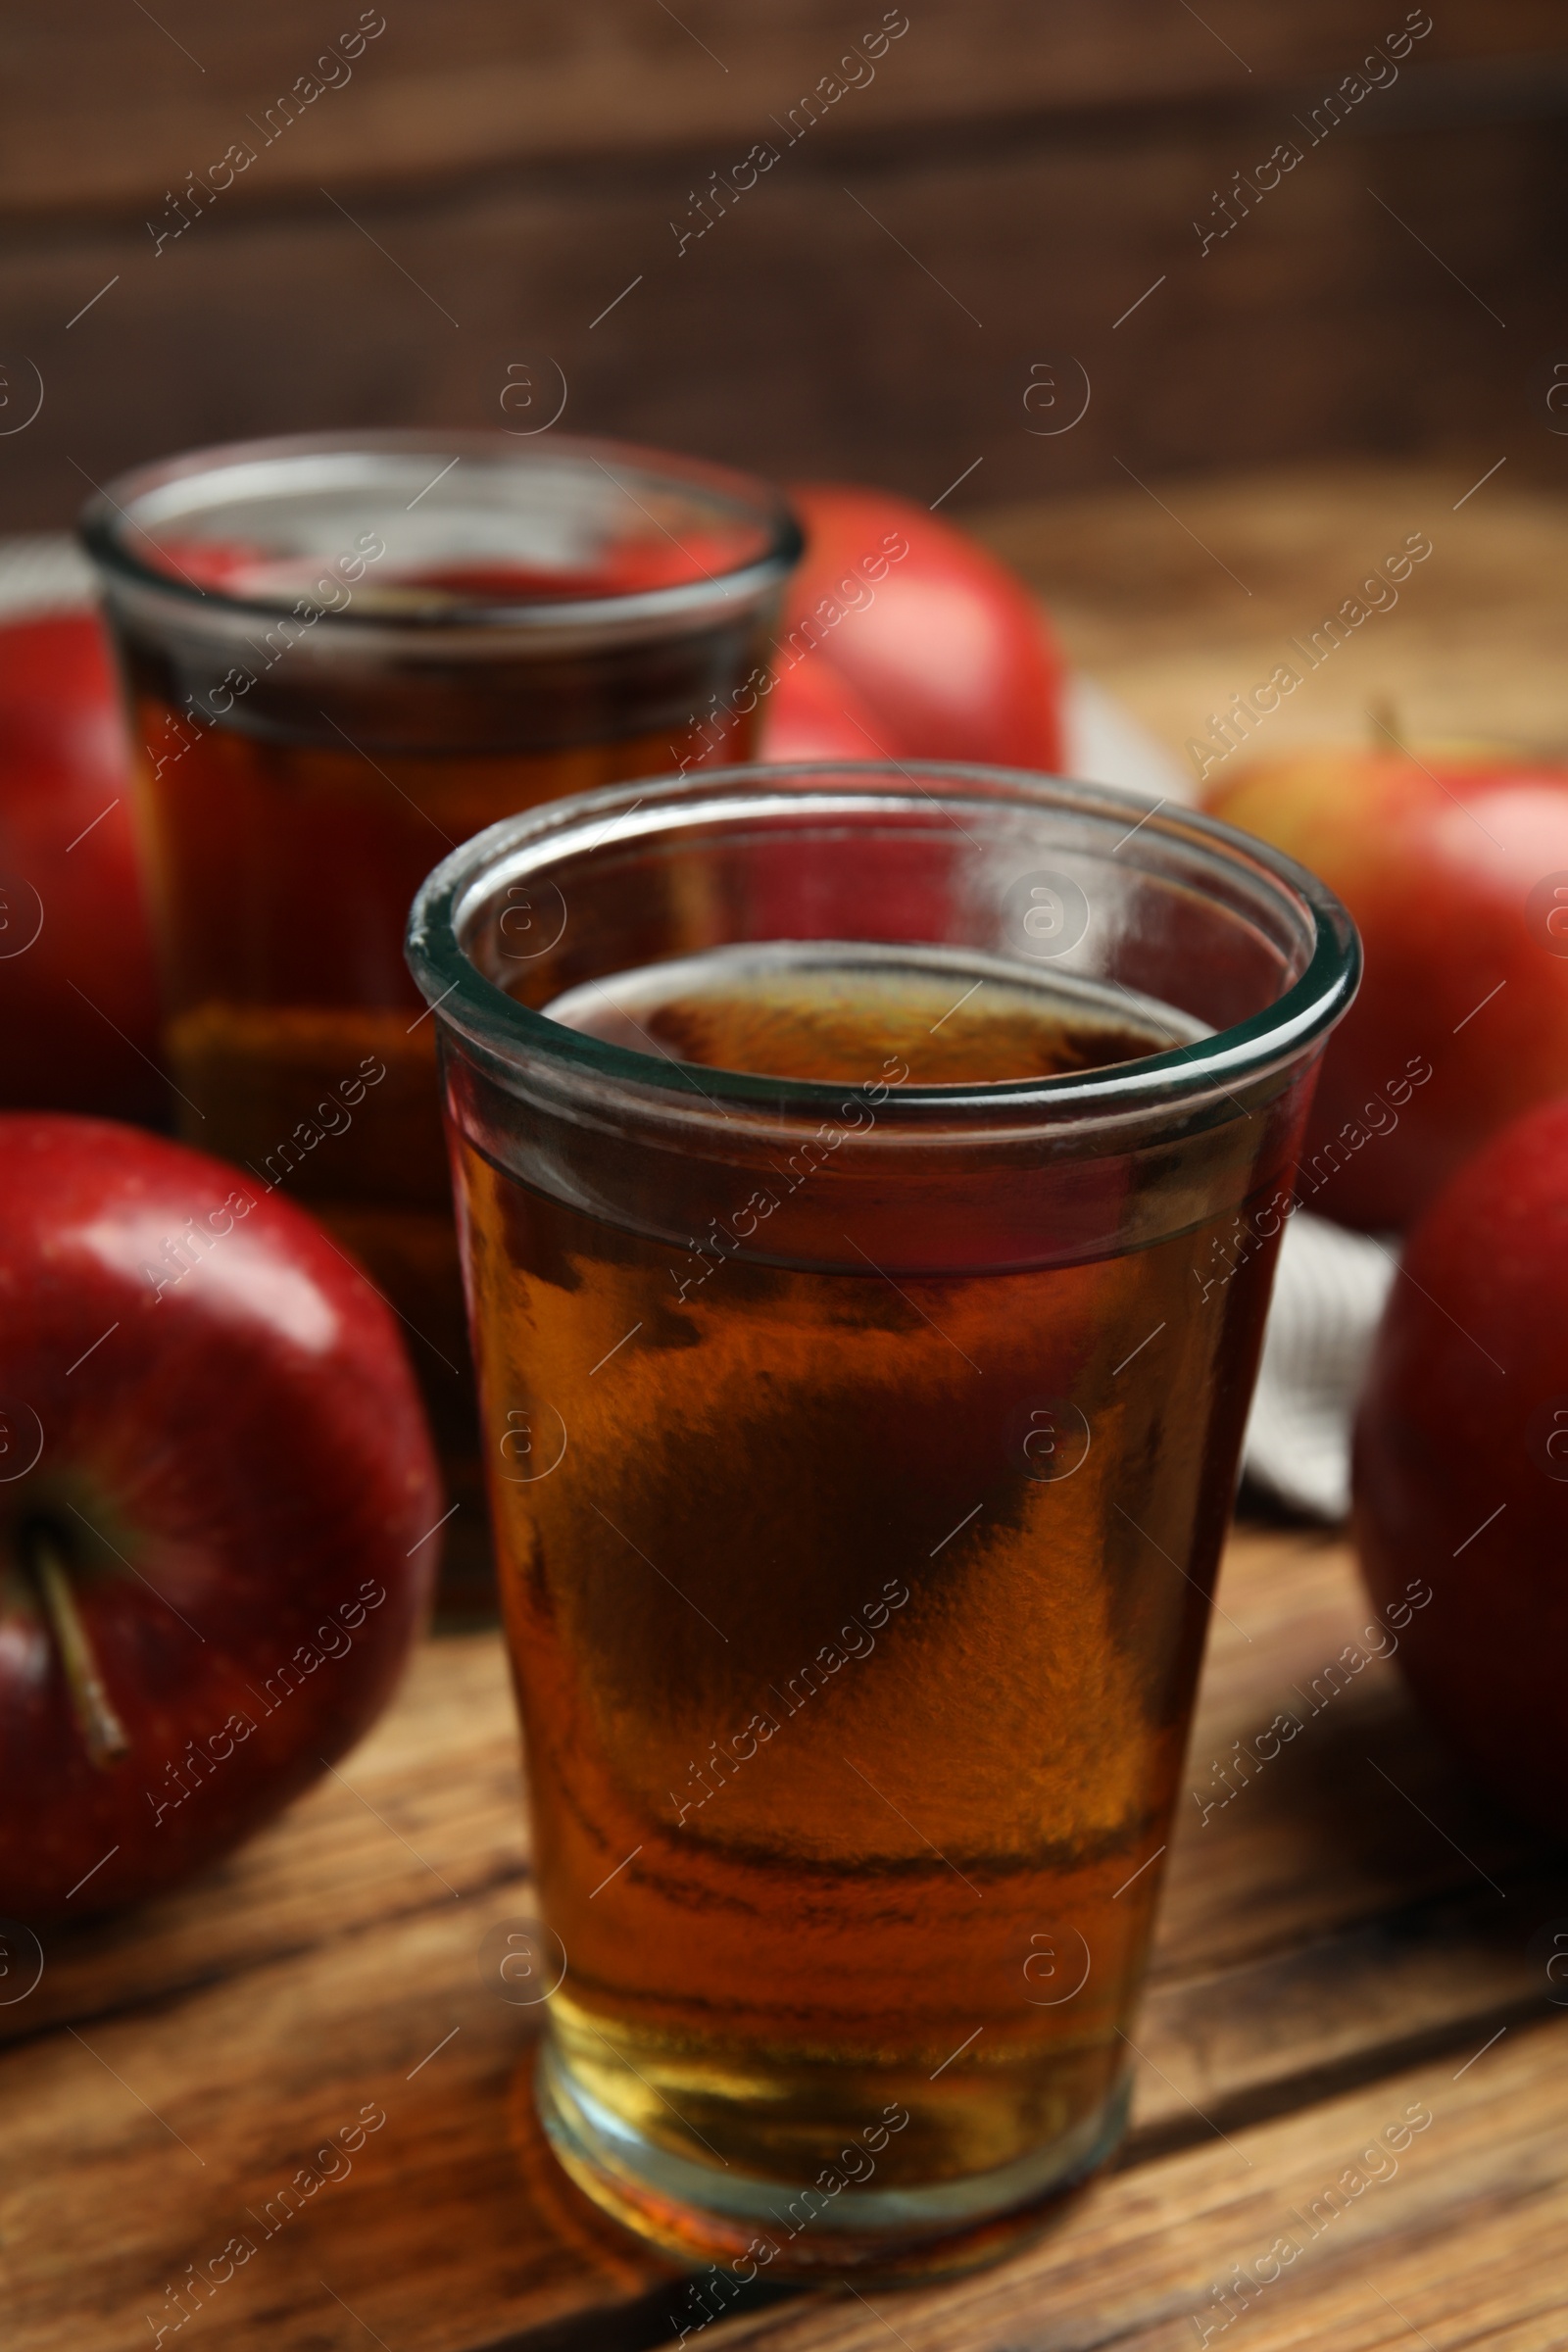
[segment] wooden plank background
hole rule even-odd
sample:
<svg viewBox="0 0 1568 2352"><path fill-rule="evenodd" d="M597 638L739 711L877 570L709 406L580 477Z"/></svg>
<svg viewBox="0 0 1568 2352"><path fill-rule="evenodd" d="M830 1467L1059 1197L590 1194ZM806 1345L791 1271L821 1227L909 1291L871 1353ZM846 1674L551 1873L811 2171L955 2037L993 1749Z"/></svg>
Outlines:
<svg viewBox="0 0 1568 2352"><path fill-rule="evenodd" d="M38 369L45 397L34 422L0 432L0 530L67 522L93 476L196 441L338 423L500 423L509 366L564 373L568 425L701 450L778 472L861 475L932 501L971 467L955 503L1052 495L1139 474L1307 454L1508 448L1522 467L1561 469L1542 389L1560 344L1568 32L1559 0L1443 0L1392 87L1376 90L1205 258L1194 228L1237 172L1249 173L1408 12L1360 0L910 0L907 31L710 232L678 255L669 222L690 220L692 192L740 162L885 14L869 0L388 0L381 30L270 144L266 113L360 16L295 0L245 12L172 0L152 14L118 0L71 0L59 9L11 12L0 35L10 118L0 156L0 417L23 416ZM1076 360L1093 388L1081 424L1050 436L1030 369ZM207 202L214 165L240 139L256 161Z"/></svg>

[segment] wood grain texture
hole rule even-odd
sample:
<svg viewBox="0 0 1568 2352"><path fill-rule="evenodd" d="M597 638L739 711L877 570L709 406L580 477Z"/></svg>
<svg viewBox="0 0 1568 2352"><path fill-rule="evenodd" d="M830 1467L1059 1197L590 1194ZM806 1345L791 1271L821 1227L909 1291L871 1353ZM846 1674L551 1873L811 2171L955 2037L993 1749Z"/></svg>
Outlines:
<svg viewBox="0 0 1568 2352"><path fill-rule="evenodd" d="M980 150L846 160L804 145L701 241L678 253L669 223L691 219L692 158L571 192L514 187L353 200L346 213L319 192L283 214L210 214L156 258L141 220L105 223L0 261L8 338L40 368L47 394L35 422L0 443L0 525L34 528L70 522L93 480L155 453L213 439L355 422L500 425L509 366L526 363L568 389L564 425L693 449L780 475L859 475L935 503L966 472L965 500L1065 495L1087 484L1161 477L1223 457L1235 468L1300 451L1452 446L1483 452L1467 480L1507 448L1550 464L1564 447L1528 409L1530 364L1559 337L1546 254L1560 213L1557 132L1552 124L1436 129L1323 147L1228 244L1201 258L1192 222L1229 172L1269 153L1277 127L1155 128L1131 143L996 135ZM1087 371L1093 399L1074 429L1046 437L1024 397L1051 362ZM1506 333L1367 193L1371 185L1509 321ZM1467 194L1476 175L1490 188L1485 214Z"/></svg>
<svg viewBox="0 0 1568 2352"><path fill-rule="evenodd" d="M7 2142L0 2231L15 2352L129 2343L174 2311L165 2291L245 2232L257 2249L187 2325L189 2343L349 2347L367 2326L396 2352L469 2352L517 2338L544 2349L649 2345L679 2328L685 2288L597 2221L555 2173L530 2113L526 2074L538 2013L502 2004L482 1988L476 1951L487 1927L528 1911L510 1697L497 1640L476 1635L426 1646L392 1713L329 1782L202 1886L50 1950L38 1993L2 2016L18 2038L0 2060ZM1329 1696L1322 1670L1368 1622L1346 1550L1311 1538L1242 1533L1227 1557L1187 1780L1208 1799L1215 1762L1292 1704L1300 1735L1230 1803L1207 1813L1189 1794L1179 1817L1153 1977L1135 2034L1142 2060L1124 2169L1067 2208L1041 2248L968 2287L896 2301L896 2328L912 2343L1084 2344L1117 2334L1174 2344L1223 2269L1268 2247L1286 2204L1316 2193L1411 2096L1425 2097L1438 2118L1395 2181L1372 2189L1246 2324L1300 2328L1305 2307L1379 2343L1366 2278L1402 2306L1424 2230L1442 2241L1459 2286L1483 2279L1511 2326L1545 2278L1523 2232L1494 2219L1507 2184L1558 2229L1565 2148L1548 2129L1568 2053L1528 1938L1544 1919L1568 1917L1568 1871L1477 1799L1411 1714L1391 1662L1370 1663ZM756 2324L822 2347L879 2324L831 2297ZM368 2108L386 2119L342 2165L317 2152ZM319 2185L285 2224L277 2192L312 2165ZM1429 2334L1435 2297L1429 2273L1406 2307ZM1502 2043L1453 2084L1453 2072L1500 2027Z"/></svg>
<svg viewBox="0 0 1568 2352"><path fill-rule="evenodd" d="M776 2352L882 2352L891 2328L911 2352L1077 2352L1111 2344L1154 2352L1242 2343L1255 2351L1330 2343L1354 2352L1425 2341L1551 2352L1562 2343L1565 2308L1561 2248L1568 2218L1568 2142L1560 2124L1568 2078L1568 2019L1511 2034L1485 2055L1469 2051L1385 2078L1367 2088L1177 2158L1127 2167L1077 2202L1031 2252L956 2285L866 2301L847 2293L713 2330L719 2341L766 2344ZM1432 2118L1401 2153L1365 2158L1413 2108ZM1215 2298L1240 2268L1252 2283L1229 2306ZM1283 2244L1297 2251L1273 2256L1277 2277L1256 2284L1258 2263Z"/></svg>
<svg viewBox="0 0 1568 2352"><path fill-rule="evenodd" d="M1553 462L1534 378L1559 343L1568 45L1553 0L1444 8L1392 85L1314 135L1312 110L1367 51L1369 19L1348 0L1305 12L1249 0L1196 13L1166 0L931 0L876 65L876 77L797 129L791 111L881 13L831 0L714 0L674 17L651 0L600 0L568 13L482 0L394 9L345 83L272 130L267 109L312 64L327 26L299 3L235 19L86 1L66 20L39 14L12 32L14 119L0 161L0 299L11 365L41 369L46 398L35 423L0 438L0 530L67 524L92 477L198 442L335 424L500 424L510 365L565 374L567 426L698 450L782 475L860 475L933 503L966 472L965 501L1068 495L1089 485L1311 452L1514 448L1516 464ZM1288 139L1303 160L1205 252L1219 195ZM1079 425L1049 434L1033 368L1086 369L1093 397ZM697 196L763 138L779 159L741 200L710 198L707 232ZM238 139L256 154L225 189L210 168Z"/></svg>
<svg viewBox="0 0 1568 2352"><path fill-rule="evenodd" d="M1074 660L1126 702L1193 771L1184 747L1208 735L1208 717L1291 660L1305 675L1249 740L1260 755L1303 741L1368 741L1376 731L1368 712L1391 710L1410 737L1451 737L1568 747L1568 678L1559 654L1568 625L1568 438L1539 435L1551 476L1531 482L1512 460L1477 490L1476 480L1505 450L1441 466L1306 466L1265 476L1140 487L973 518L986 540L1029 578L1049 602ZM1376 612L1313 671L1293 648L1414 530L1428 534L1434 551L1401 587L1397 606Z"/></svg>
<svg viewBox="0 0 1568 2352"><path fill-rule="evenodd" d="M222 19L187 0L149 17L103 0L85 0L67 15L15 14L4 36L8 82L41 101L18 114L0 159L0 212L30 218L153 203L190 168L200 173L274 103L353 27L381 16L386 29L318 77L340 84L307 106L266 156L266 170L235 181L235 206L264 205L335 172L347 185L402 183L506 165L587 157L602 161L711 139L749 143L884 20L882 0L699 0L674 16L635 0L584 0L567 12L538 0L424 0L362 12L354 0L327 14L302 0ZM910 30L878 73L880 122L918 128L1023 109L1050 113L1235 98L1252 83L1299 88L1339 77L1407 15L1397 0L1370 18L1361 0L1324 0L1308 13L1248 0L1218 0L1204 21L1162 0L1104 0L1091 12L1072 0L940 0L911 12ZM1540 59L1561 47L1562 24L1551 0L1449 0L1420 47L1422 65ZM829 140L854 136L855 101L824 122Z"/></svg>

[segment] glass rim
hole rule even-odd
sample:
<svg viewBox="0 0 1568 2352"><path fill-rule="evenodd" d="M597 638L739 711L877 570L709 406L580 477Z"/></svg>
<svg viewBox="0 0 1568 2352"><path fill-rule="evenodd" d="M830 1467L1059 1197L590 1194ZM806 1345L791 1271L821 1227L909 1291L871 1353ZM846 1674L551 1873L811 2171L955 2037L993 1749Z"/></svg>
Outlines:
<svg viewBox="0 0 1568 2352"><path fill-rule="evenodd" d="M483 899L513 880L549 877L549 864L596 834L595 849L732 813L752 821L769 808L797 810L808 794L824 809L884 803L917 812L945 785L982 791L1005 805L1103 818L1143 840L1179 842L1207 859L1263 877L1311 926L1311 948L1299 976L1273 1002L1247 1019L1185 1044L1092 1071L963 1085L901 1085L889 1092L878 1115L892 1125L993 1119L997 1112L1126 1117L1176 1110L1266 1076L1302 1056L1340 1018L1355 995L1361 972L1360 939L1343 904L1314 874L1269 845L1208 815L1150 795L1035 772L958 762L822 761L734 766L610 786L544 805L494 824L458 847L429 873L410 908L406 957L428 1009L506 1072L539 1066L647 1102L651 1096L690 1113L794 1113L819 1121L841 1105L847 1087L839 1081L786 1079L636 1052L558 1022L524 1004L482 973L461 944L466 922Z"/></svg>
<svg viewBox="0 0 1568 2352"><path fill-rule="evenodd" d="M804 531L784 492L765 478L717 464L609 437L552 434L535 448L521 448L502 429L377 428L276 436L206 445L128 469L95 490L78 514L77 538L107 582L172 598L188 612L276 619L278 602L203 585L134 555L125 538L144 529L134 511L182 484L276 469L280 478L314 461L339 462L346 483L349 462L411 455L468 457L528 467L557 457L618 464L645 478L750 506L767 539L762 551L725 572L610 596L507 600L456 597L438 609L395 614L350 608L324 610L319 617L335 630L506 628L539 632L675 617L735 601L748 604L787 577L804 552Z"/></svg>

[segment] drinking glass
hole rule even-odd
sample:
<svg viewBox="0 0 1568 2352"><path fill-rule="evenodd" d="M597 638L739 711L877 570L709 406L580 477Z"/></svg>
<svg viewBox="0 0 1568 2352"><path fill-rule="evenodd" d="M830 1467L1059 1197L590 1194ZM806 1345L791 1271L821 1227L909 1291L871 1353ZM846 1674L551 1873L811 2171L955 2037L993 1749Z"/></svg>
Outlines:
<svg viewBox="0 0 1568 2352"><path fill-rule="evenodd" d="M408 953L439 1036L504 1604L528 1756L540 1917L527 1963L549 1993L537 2096L560 2159L590 2195L644 2236L731 2279L937 2271L994 2252L1114 2145L1126 2109L1129 2047L1217 1563L1302 1121L1326 1036L1354 994L1358 948L1339 903L1289 859L1203 816L1033 774L917 764L723 771L600 791L500 823L445 859L417 895Z"/></svg>
<svg viewBox="0 0 1568 2352"><path fill-rule="evenodd" d="M801 540L781 496L747 476L605 441L404 431L272 440L202 450L123 475L89 505L82 522L129 692L143 841L164 968L164 1047L180 1133L309 1202L404 1317L455 1500L443 1591L449 1606L481 1606L490 1571L432 1033L400 953L408 904L434 856L506 814L597 783L752 751L774 605Z"/></svg>

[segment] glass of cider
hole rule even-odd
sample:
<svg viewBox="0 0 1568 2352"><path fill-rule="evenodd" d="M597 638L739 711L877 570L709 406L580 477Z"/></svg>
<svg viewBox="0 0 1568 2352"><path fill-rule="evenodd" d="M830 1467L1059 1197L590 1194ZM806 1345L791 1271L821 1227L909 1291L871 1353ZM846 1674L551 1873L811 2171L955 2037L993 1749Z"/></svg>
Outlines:
<svg viewBox="0 0 1568 2352"><path fill-rule="evenodd" d="M1317 1061L1359 970L1352 925L1321 884L1262 845L1194 813L1039 775L930 765L731 769L604 790L496 825L444 861L416 900L408 953L439 1036L505 1612L528 1752L539 1913L527 1961L547 2002L536 2093L556 2150L581 2187L633 2230L729 2282L940 2272L997 2252L1115 2145L1127 2110L1129 2043L1278 1244Z"/></svg>
<svg viewBox="0 0 1568 2352"><path fill-rule="evenodd" d="M483 1607L490 1552L431 1029L401 955L408 903L435 857L504 815L613 779L751 755L778 591L800 549L799 532L779 493L744 475L602 440L413 431L274 440L196 451L115 480L82 518L129 693L142 834L163 960L165 1056L179 1132L310 1204L404 1317L456 1508L444 1534L448 1608Z"/></svg>

